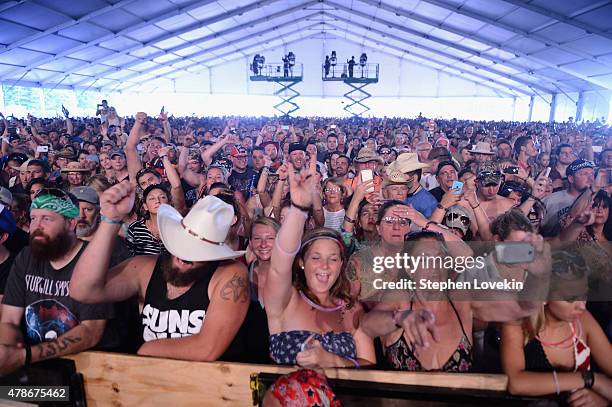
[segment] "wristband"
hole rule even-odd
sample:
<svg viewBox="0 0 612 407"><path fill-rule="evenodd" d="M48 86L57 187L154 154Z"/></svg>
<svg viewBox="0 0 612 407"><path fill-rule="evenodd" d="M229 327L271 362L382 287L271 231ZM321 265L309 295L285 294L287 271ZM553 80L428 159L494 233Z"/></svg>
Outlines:
<svg viewBox="0 0 612 407"><path fill-rule="evenodd" d="M291 200L291 205L297 209L305 213L309 213L311 208L309 207L301 206L296 204L292 201Z"/></svg>
<svg viewBox="0 0 612 407"><path fill-rule="evenodd" d="M345 215L344 217L344 221L349 222L347 223L355 224L356 220L355 219L351 219L349 216Z"/></svg>
<svg viewBox="0 0 612 407"><path fill-rule="evenodd" d="M558 379L557 373L554 369L553 372L553 378L555 386L557 396L558 395L560 394L560 387Z"/></svg>
<svg viewBox="0 0 612 407"><path fill-rule="evenodd" d="M30 366L31 364L32 355L31 346L28 344L24 344L25 352L26 352L24 366L26 368Z"/></svg>
<svg viewBox="0 0 612 407"><path fill-rule="evenodd" d="M477 204L479 205L473 206L470 205L470 207L474 210L478 208L479 206L480 208L480 203Z"/></svg>
<svg viewBox="0 0 612 407"><path fill-rule="evenodd" d="M594 382L594 375L592 371L588 369L584 369L580 371L584 382L584 388L589 389L593 388Z"/></svg>
<svg viewBox="0 0 612 407"><path fill-rule="evenodd" d="M117 225L123 224L121 220L116 220L109 218L102 214L100 214L101 219L101 223L102 222L110 224Z"/></svg>
<svg viewBox="0 0 612 407"><path fill-rule="evenodd" d="M445 211L446 211L446 207L445 209L439 202L436 206L437 208L442 210Z"/></svg>
<svg viewBox="0 0 612 407"><path fill-rule="evenodd" d="M356 359L350 358L345 358L354 364L355 368L360 368L360 364L359 363Z"/></svg>

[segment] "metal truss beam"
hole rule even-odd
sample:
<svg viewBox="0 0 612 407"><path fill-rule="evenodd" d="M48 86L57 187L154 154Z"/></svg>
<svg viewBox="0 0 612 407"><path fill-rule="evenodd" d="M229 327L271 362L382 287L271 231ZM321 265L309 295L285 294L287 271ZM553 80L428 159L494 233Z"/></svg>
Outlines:
<svg viewBox="0 0 612 407"><path fill-rule="evenodd" d="M48 35L53 34L63 29L65 29L87 21L98 16L113 10L121 8L135 2L137 0L122 0L120 2L95 10L76 19L74 19L62 13L69 21L56 25L37 33L33 34L7 45L0 53L1 54ZM59 11L53 10L54 12L59 13Z"/></svg>
<svg viewBox="0 0 612 407"><path fill-rule="evenodd" d="M455 42L439 38L405 26L397 24L373 15L354 10L339 4L328 1L327 4L333 5L340 10L349 14L353 14L360 17L386 26L439 44L484 59L488 60L496 64L505 65L521 72L525 72L525 67L497 57L473 49ZM537 74L533 74L542 80L548 82L555 82L556 79ZM538 85L542 91L550 93L553 90Z"/></svg>
<svg viewBox="0 0 612 407"><path fill-rule="evenodd" d="M497 82L491 78L486 77L477 73L464 71L452 65L434 61L432 62L429 58L413 52L409 52L399 47L388 44L384 44L385 47L410 55L419 59L421 63L437 71L442 72L450 76L458 78L490 89L504 94L509 97L517 96L504 89L509 89L527 95L533 95L519 88L515 88L509 85ZM377 52L382 52L376 47L380 44L372 39L366 38L362 38L363 40L375 43L375 45L366 47ZM351 40L347 38L343 38L343 40L359 46L364 46L363 42ZM388 52L385 53L399 59L403 58ZM348 31L346 32L352 35L360 38L362 37L352 32ZM469 79L466 75L479 79L477 80ZM450 72L444 69L449 69L458 73ZM443 69L434 65L442 66ZM495 86L502 86L502 89ZM491 82L494 86L489 85Z"/></svg>
<svg viewBox="0 0 612 407"><path fill-rule="evenodd" d="M513 33L519 36L542 42L545 47L552 47L577 56L595 63L601 63L596 57L580 50L565 45L559 42L554 41L537 34L524 30L512 25L504 23L477 13L467 10L460 6L452 5L440 0L421 0L421 1L435 6L482 22L487 24ZM609 64L605 64L606 66L610 66Z"/></svg>
<svg viewBox="0 0 612 407"><path fill-rule="evenodd" d="M151 61L163 66L173 67L176 62L190 58L190 56L183 57L165 62L158 62L153 60L157 58L175 53L186 48L193 46L198 46L208 41L261 24L300 10L318 2L314 0L279 12L274 14L250 21L246 23L226 29L186 43L164 50L155 53L128 63L115 67L111 67L108 69L98 73L98 75L104 75L112 72L116 72L119 69L127 69L147 61Z"/></svg>
<svg viewBox="0 0 612 407"><path fill-rule="evenodd" d="M479 70L485 71L505 78L510 80L527 86L534 86L538 87L538 85L531 82L516 78L512 75L506 73L493 68L469 61L446 52L435 49L385 32L356 22L351 21L342 17L332 15L332 17L336 18L340 21L348 23L352 26L361 28L378 35L392 39L396 41L404 43L413 47L425 50L455 61L471 66ZM514 90L521 91L519 88L512 87ZM497 82L504 86L509 86L501 82ZM353 35L357 35L354 32ZM494 80L493 78L488 78Z"/></svg>
<svg viewBox="0 0 612 407"><path fill-rule="evenodd" d="M567 24L583 30L587 33L601 36L608 39L612 39L612 33L604 31L590 25L545 8L539 6L535 4L526 2L521 0L502 0L505 2L526 9L530 11L555 20L559 22Z"/></svg>
<svg viewBox="0 0 612 407"><path fill-rule="evenodd" d="M512 53L517 57L528 59L537 63L557 70L579 79L589 82L602 88L607 89L608 85L596 79L567 68L562 66L557 65L542 58L535 57L527 53L517 49L508 47L496 42L473 35L466 31L454 28L432 19L418 15L412 12L387 5L377 0L357 0L363 3L371 5L381 9L422 23L472 40L496 49ZM372 20L376 18L368 14L357 11L327 0L327 4L333 5L358 15L361 14ZM418 32L421 37L437 42L441 40L419 31L411 30ZM471 50L483 58L491 59L489 55L483 52L478 52ZM461 49L456 43L450 41L446 41L452 48ZM512 66L509 61L498 62L508 66ZM557 81L549 77L547 81L552 82ZM524 70L523 66L518 70ZM543 75L538 74L538 76L547 77ZM551 93L551 90L546 91Z"/></svg>
<svg viewBox="0 0 612 407"><path fill-rule="evenodd" d="M241 42L264 35L290 25L295 25L295 21L288 21L280 25L271 27L268 28L227 43L220 44L197 52L186 57L181 58L172 62L173 64L196 57L230 47L235 44ZM129 75L123 78L123 80L127 80L133 78L152 72L159 69L159 66L155 66ZM161 76L180 70L186 70L191 67L198 66L205 64L205 61L199 61L186 66L177 68L175 67L170 71ZM283 35L284 36L288 36L305 30L303 29L299 28L297 29ZM323 12L316 12L304 17L307 18L321 14ZM228 53L222 54L225 55L235 53L240 51L233 50ZM316 24L309 26L311 27L316 25Z"/></svg>
<svg viewBox="0 0 612 407"><path fill-rule="evenodd" d="M52 62L61 58L107 41L123 36L147 26L161 22L175 16L180 15L214 2L216 0L196 0L177 8L158 13L157 15L149 19L128 27L116 33L103 36L83 44L68 49L60 52L54 55L36 60L24 67L5 73L0 79L2 80L21 70L31 70L41 65ZM141 48L145 44L140 44L136 46L127 48L108 56L100 58L94 61L86 62L66 72L73 73L80 69L111 59L115 57ZM171 33L156 38L153 42L170 38L174 35Z"/></svg>
<svg viewBox="0 0 612 407"><path fill-rule="evenodd" d="M200 62L194 63L184 67L176 68L163 74L147 79L147 81L152 81L156 79L162 78L172 73L183 71L187 72L187 69L198 66L199 67L203 66L208 69L207 63L218 60L227 56L238 54L253 48L258 47L265 43L274 40L268 39L263 39L256 43L251 45L250 45L218 55L213 58L205 60ZM283 35L283 37L288 37L295 34L301 33L319 24L315 24L303 28L299 28ZM304 38L300 38L268 48L269 49L273 49L291 44L306 39ZM123 91L131 88L137 85L132 85L121 90ZM261 52L265 50L259 49L258 52ZM244 58L243 54L238 58ZM221 47L225 49L225 46ZM319 12L314 14L321 13Z"/></svg>

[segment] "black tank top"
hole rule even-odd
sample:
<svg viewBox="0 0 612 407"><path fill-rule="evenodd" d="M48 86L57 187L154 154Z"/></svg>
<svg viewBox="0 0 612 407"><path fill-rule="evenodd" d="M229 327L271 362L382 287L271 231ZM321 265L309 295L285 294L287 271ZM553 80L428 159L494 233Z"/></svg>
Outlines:
<svg viewBox="0 0 612 407"><path fill-rule="evenodd" d="M219 262L210 262L202 272L203 276L192 285L190 289L175 299L167 299L167 287L160 264L163 256L158 256L154 270L148 284L141 314L141 333L139 338L142 343L157 339L178 338L193 335L199 333L210 302L208 295L208 287L214 273L219 266ZM219 360L230 361L239 360L243 355L245 348L242 330L239 330L235 337Z"/></svg>

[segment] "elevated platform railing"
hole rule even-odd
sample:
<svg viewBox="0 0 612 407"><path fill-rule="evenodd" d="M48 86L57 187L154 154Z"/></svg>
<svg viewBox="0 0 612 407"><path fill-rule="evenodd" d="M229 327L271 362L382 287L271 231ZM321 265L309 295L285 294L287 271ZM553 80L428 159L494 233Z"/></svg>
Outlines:
<svg viewBox="0 0 612 407"><path fill-rule="evenodd" d="M88 406L249 406L258 402L266 388L277 376L294 371L295 367L221 362L193 362L101 352L84 352L65 358L74 361L78 373L83 377L85 398ZM511 397L506 393L507 379L504 375L482 374L427 373L398 372L362 369L326 369L325 373L335 391L343 398L348 388L354 397L360 397L364 400L381 400L392 396L398 399L450 401L450 405L456 405L455 401L463 401L465 405L526 405L534 399Z"/></svg>
<svg viewBox="0 0 612 407"><path fill-rule="evenodd" d="M379 63L367 63L364 65L354 64L351 69L351 64L345 63L327 66L323 64L322 69L322 81L341 81L347 83L377 83L379 78Z"/></svg>

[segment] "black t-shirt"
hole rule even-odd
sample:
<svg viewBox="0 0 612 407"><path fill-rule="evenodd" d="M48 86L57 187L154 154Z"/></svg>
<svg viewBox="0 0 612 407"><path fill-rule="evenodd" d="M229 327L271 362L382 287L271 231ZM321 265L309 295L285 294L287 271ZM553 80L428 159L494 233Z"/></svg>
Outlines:
<svg viewBox="0 0 612 407"><path fill-rule="evenodd" d="M184 192L185 200L185 201L187 208L191 208L194 205L198 198L197 196L198 188L191 185L183 179L181 179L181 184Z"/></svg>
<svg viewBox="0 0 612 407"><path fill-rule="evenodd" d="M14 253L10 253L8 258L0 264L0 295L4 295L6 283L13 263L16 256Z"/></svg>
<svg viewBox="0 0 612 407"><path fill-rule="evenodd" d="M79 325L84 320L107 320L113 317L113 308L111 304L82 304L72 299L69 295L69 285L73 270L86 245L84 243L82 249L69 264L58 270L53 269L48 261L42 261L34 258L29 247L25 248L17 255L7 281L3 304L24 308L23 333L27 343L33 345L43 342L53 340Z"/></svg>
<svg viewBox="0 0 612 407"><path fill-rule="evenodd" d="M439 202L441 202L442 198L443 197L445 193L443 189L439 186L430 190L429 191L436 199Z"/></svg>
<svg viewBox="0 0 612 407"><path fill-rule="evenodd" d="M29 234L23 230L18 227L13 234L8 238L4 245L10 252L14 254L18 254L24 247L29 246Z"/></svg>
<svg viewBox="0 0 612 407"><path fill-rule="evenodd" d="M228 180L229 184L234 191L238 191L242 193L245 199L248 199L250 196L250 187L256 188L257 186L256 182L258 174L252 168L248 168L242 173L240 173L233 171Z"/></svg>

